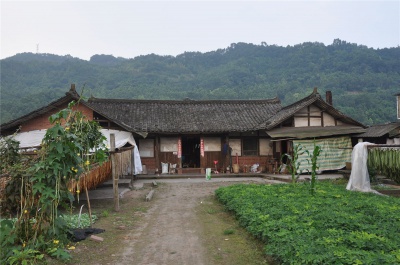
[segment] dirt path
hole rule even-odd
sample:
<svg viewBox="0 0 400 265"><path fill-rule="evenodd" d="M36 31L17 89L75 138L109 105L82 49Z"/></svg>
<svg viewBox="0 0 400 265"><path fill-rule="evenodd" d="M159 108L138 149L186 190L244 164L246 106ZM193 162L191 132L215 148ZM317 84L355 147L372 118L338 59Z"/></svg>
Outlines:
<svg viewBox="0 0 400 265"><path fill-rule="evenodd" d="M206 198L213 194L217 187L234 184L225 182L214 183L176 183L160 184L156 190L152 201L148 202L149 208L144 215L141 223L137 225L133 231L127 236L125 242L121 242L124 248L119 264L127 264L148 265L155 264L159 265L194 264L198 265L205 264L209 264L207 257L205 254L206 250L201 237L203 227L200 222L196 217L195 208Z"/></svg>

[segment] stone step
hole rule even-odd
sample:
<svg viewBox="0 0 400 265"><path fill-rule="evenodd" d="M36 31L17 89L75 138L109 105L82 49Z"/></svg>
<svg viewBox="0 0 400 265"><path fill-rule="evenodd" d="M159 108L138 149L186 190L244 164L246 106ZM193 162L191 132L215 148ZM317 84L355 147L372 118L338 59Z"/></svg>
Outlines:
<svg viewBox="0 0 400 265"><path fill-rule="evenodd" d="M119 179L118 182L118 187L129 187L131 180L129 179ZM104 187L113 187L113 180L111 180L113 179L109 180L101 184L99 187L103 188Z"/></svg>

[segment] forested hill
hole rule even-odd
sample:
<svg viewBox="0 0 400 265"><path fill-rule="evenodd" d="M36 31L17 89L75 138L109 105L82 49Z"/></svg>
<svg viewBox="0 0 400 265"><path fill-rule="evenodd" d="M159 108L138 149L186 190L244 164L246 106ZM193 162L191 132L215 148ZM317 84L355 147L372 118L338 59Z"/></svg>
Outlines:
<svg viewBox="0 0 400 265"><path fill-rule="evenodd" d="M88 61L70 56L24 53L1 60L1 123L18 117L63 96L68 90L71 83L75 83L79 90L85 85L86 95L97 97L151 99L254 99L279 97L285 106L310 94L315 86L323 96L326 90L332 90L334 106L346 114L365 124L375 124L396 120L396 103L394 95L400 93L400 47L380 49L375 49L336 39L330 46L319 43L305 43L293 46L282 47L263 43L259 45L240 43L232 44L227 48L205 53L195 52L186 52L177 56L160 56L153 54L136 57L132 59L116 58L110 55L95 55Z"/></svg>

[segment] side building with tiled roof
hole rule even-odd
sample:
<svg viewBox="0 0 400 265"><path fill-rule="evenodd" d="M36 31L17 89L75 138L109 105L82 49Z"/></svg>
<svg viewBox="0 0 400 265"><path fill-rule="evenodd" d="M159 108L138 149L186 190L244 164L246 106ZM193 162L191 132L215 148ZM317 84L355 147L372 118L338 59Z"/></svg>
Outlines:
<svg viewBox="0 0 400 265"><path fill-rule="evenodd" d="M365 132L365 126L345 115L323 100L316 89L310 95L286 107L282 107L279 99L241 100L156 100L110 99L91 98L86 101L82 100L77 107L90 119L96 120L105 129L115 129L132 133L139 148L141 160L149 172L161 171L162 163L176 164L180 172L201 172L208 167L223 171L231 169L233 164L239 165L241 171L248 171L253 164L259 164L260 168L272 172L278 168L282 154L292 152L294 145L300 143L309 149L308 145L316 139L326 148L326 155L321 156L321 161L325 161L323 169L329 170L343 168L349 157L340 155L351 146L351 135ZM18 128L23 132L47 129L50 125L47 120L50 115L66 107L69 102L80 98L73 87L64 97L26 115L1 125L1 135L12 134ZM229 152L226 143L232 149L230 157Z"/></svg>

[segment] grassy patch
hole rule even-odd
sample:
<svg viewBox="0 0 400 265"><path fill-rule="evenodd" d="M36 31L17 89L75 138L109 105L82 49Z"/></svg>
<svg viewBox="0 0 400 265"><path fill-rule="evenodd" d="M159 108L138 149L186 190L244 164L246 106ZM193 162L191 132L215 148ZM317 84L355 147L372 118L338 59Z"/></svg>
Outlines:
<svg viewBox="0 0 400 265"><path fill-rule="evenodd" d="M206 248L208 259L207 264L212 265L246 265L250 264L254 265L269 264L268 259L263 252L263 244L248 233L245 229L241 228L237 221L214 197L210 196L200 204L196 210L198 219L201 221L203 231L201 234L202 240Z"/></svg>
<svg viewBox="0 0 400 265"><path fill-rule="evenodd" d="M273 256L283 264L400 264L400 239L398 235L398 227L400 227L400 200L396 198L364 193L347 191L342 185L334 185L328 182L318 182L316 196L310 196L309 185L305 184L291 185L236 185L217 189L216 194L220 201L224 203L228 209L235 213L241 225L252 234L267 243L265 247L266 253Z"/></svg>
<svg viewBox="0 0 400 265"><path fill-rule="evenodd" d="M230 235L235 233L235 230L233 229L225 229L223 232L224 235Z"/></svg>

